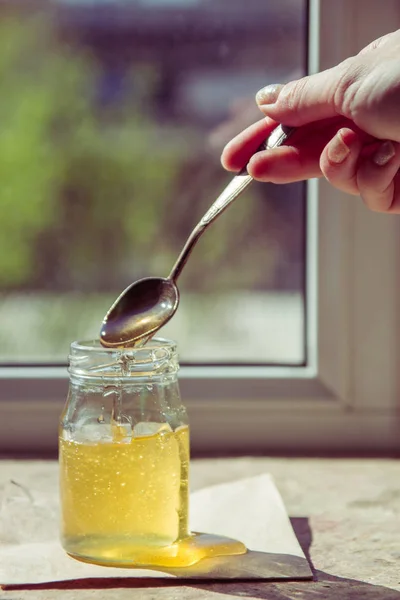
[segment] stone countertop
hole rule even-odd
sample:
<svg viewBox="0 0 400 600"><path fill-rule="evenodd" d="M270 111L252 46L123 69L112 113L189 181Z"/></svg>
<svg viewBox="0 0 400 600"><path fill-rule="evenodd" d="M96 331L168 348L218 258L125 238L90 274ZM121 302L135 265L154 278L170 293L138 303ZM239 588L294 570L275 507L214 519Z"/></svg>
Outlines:
<svg viewBox="0 0 400 600"><path fill-rule="evenodd" d="M244 458L192 460L191 480L193 490L217 483L226 482L267 472L271 473L283 498L294 529L314 571L314 581L302 582L200 583L180 584L164 581L119 580L117 589L115 579L90 582L69 582L0 590L0 600L121 600L136 598L143 600L215 600L244 599L293 600L313 599L336 600L400 600L400 460L379 459ZM0 462L0 487L11 479L34 477L44 486L53 485L57 465L55 461L4 461Z"/></svg>

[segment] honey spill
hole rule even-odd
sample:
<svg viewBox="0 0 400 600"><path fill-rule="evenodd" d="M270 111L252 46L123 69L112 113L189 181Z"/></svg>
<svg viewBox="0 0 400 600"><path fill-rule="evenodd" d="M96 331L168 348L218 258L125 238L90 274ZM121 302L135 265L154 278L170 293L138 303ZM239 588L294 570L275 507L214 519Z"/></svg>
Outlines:
<svg viewBox="0 0 400 600"><path fill-rule="evenodd" d="M222 537L205 534L191 534L189 530L189 427L183 426L173 431L166 425L152 435L143 435L127 438L125 431L114 426L109 440L91 443L72 441L60 438L60 480L62 507L62 542L67 552L78 559L104 565L121 567L146 566L183 567L193 565L203 558L214 556L243 554L247 550L242 543Z"/></svg>

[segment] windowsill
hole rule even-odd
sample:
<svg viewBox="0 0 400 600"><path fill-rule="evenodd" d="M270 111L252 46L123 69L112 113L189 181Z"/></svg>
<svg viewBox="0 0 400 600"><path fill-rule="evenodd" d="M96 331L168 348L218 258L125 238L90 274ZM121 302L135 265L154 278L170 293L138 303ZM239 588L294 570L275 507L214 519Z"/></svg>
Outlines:
<svg viewBox="0 0 400 600"><path fill-rule="evenodd" d="M400 590L398 571L398 532L393 519L398 512L398 494L396 482L400 476L400 461L385 459L309 459L253 458L244 457L232 459L205 459L192 461L192 487L197 489L213 484L267 472L272 474L282 495L296 533L306 554L310 554L316 575L315 582L257 583L231 583L179 585L168 590L166 597L192 599L208 597L206 590L210 592L210 600L219 592L227 599L248 596L254 598L271 598L284 596L289 599L305 594L321 600L351 597L368 597L385 600L396 596L391 590ZM55 461L1 461L0 466L0 487L9 480L27 477L39 480L45 485L54 485L57 468ZM48 594L47 585L39 588L6 592L12 599L15 592L20 600L40 600ZM64 600L76 598L76 582L67 583L52 588L52 598ZM154 586L144 587L140 589L140 600L155 598ZM98 599L114 597L109 584L96 592ZM118 592L119 600L132 597L132 589L126 583ZM83 585L95 588L96 582Z"/></svg>

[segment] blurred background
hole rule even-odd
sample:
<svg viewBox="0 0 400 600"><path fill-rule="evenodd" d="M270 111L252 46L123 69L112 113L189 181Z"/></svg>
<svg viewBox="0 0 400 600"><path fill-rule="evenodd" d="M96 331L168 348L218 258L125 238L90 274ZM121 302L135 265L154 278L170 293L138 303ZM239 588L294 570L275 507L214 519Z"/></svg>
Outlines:
<svg viewBox="0 0 400 600"><path fill-rule="evenodd" d="M242 128L261 117L254 103L254 93L266 84L301 76L305 72L307 55L307 8L305 0L124 0L61 0L49 2L0 2L0 214L0 363L5 364L64 364L71 340L97 337L105 311L122 289L141 276L167 276L188 234L231 177L221 168L219 157L224 144ZM181 305L178 313L161 333L178 341L182 363L231 364L305 364L305 188L303 184L279 186L255 183L202 237L180 279Z"/></svg>

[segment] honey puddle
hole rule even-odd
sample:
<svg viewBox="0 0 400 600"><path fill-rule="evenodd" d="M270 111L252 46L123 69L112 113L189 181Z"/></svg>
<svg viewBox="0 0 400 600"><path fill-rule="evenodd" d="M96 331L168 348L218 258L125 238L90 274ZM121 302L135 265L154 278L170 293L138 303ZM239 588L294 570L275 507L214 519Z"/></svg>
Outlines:
<svg viewBox="0 0 400 600"><path fill-rule="evenodd" d="M67 440L60 437L60 479L62 514L62 543L66 551L75 558L88 562L117 567L151 566L168 567L188 567L205 558L210 557L245 554L246 548L241 542L220 536L203 533L190 533L189 528L189 428L185 426L179 427L174 431L166 424L153 435L138 435L127 439L118 427L108 439L92 443Z"/></svg>

